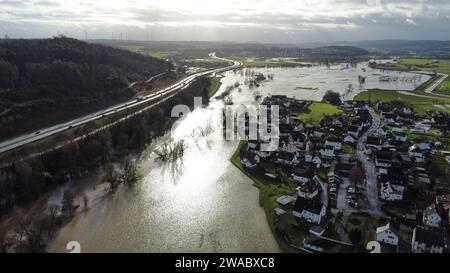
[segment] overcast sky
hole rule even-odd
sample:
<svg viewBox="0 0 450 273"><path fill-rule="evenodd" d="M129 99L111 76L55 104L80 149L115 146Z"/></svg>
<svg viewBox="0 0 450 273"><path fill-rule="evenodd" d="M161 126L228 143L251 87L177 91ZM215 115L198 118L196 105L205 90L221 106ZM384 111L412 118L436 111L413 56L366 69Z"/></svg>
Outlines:
<svg viewBox="0 0 450 273"><path fill-rule="evenodd" d="M0 0L0 36L7 34L13 38L25 38L48 37L60 34L83 39L86 31L89 39L120 39L121 35L123 39L154 40L192 40L291 43L313 42L320 41L326 42L346 40L403 39L429 39L450 40L450 0L276 0L124 0L120 1L102 0L90 1L76 0Z"/></svg>

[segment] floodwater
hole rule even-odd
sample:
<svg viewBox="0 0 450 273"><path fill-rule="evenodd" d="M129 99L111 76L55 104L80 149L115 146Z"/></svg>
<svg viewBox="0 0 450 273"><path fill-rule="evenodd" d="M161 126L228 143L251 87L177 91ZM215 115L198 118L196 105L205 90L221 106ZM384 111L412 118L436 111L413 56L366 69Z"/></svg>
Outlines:
<svg viewBox="0 0 450 273"><path fill-rule="evenodd" d="M184 117L172 131L166 135L174 142L183 140L186 148L182 158L170 163L164 163L156 160L156 155L152 151L161 147L167 141L161 140L155 141L138 164L143 177L142 181L132 188L122 187L114 193L91 205L90 209L79 214L61 230L47 249L51 252L65 252L65 246L70 241L78 241L81 245L81 252L276 252L280 251L267 223L263 209L259 206L257 190L249 179L230 163L229 159L236 148L237 142L227 142L222 139L221 123L223 103L214 99L206 109L198 108ZM411 90L429 78L423 75L419 78L413 74L372 70L364 63L357 66L348 68L345 64L329 68L324 66L314 66L310 68L259 68L225 73L219 95L228 86L239 81L241 87L233 90L231 96L234 104L255 104L255 93L259 93L263 96L281 94L302 99L321 100L325 92L330 89L337 91L349 98L366 88L394 89ZM251 71L274 75L274 79L263 82L260 87L251 88L245 84ZM383 75L397 76L397 81L380 82L378 78ZM367 76L365 85L360 86L358 82L358 75Z"/></svg>

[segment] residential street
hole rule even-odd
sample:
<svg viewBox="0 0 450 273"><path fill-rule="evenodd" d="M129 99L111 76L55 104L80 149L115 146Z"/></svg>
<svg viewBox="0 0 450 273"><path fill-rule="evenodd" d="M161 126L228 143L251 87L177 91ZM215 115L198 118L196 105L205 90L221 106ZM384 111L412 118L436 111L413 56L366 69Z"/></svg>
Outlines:
<svg viewBox="0 0 450 273"><path fill-rule="evenodd" d="M369 108L370 113L372 118L372 124L370 128L359 138L357 145L357 155L358 159L362 162L365 174L365 178L364 182L366 189L366 194L369 207L370 210L377 214L383 214L380 202L378 198L377 180L376 169L373 160L367 158L367 156L364 152L365 150L365 146L368 136L377 130L381 127L381 123L380 116L371 108Z"/></svg>

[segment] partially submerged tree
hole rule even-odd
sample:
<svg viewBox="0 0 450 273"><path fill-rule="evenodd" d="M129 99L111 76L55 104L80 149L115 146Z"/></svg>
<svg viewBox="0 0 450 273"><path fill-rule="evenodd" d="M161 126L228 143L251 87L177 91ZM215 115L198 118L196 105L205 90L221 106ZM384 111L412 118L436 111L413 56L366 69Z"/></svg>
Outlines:
<svg viewBox="0 0 450 273"><path fill-rule="evenodd" d="M126 184L132 184L136 183L139 179L139 176L136 165L136 162L131 160L130 157L126 157L123 164L123 175L122 173L123 182Z"/></svg>
<svg viewBox="0 0 450 273"><path fill-rule="evenodd" d="M62 206L62 211L64 215L68 216L72 216L76 209L76 207L74 204L74 194L69 190L65 190L63 195Z"/></svg>
<svg viewBox="0 0 450 273"><path fill-rule="evenodd" d="M325 94L322 100L324 102L330 103L334 105L340 105L341 103L341 98L340 94L332 90L328 90Z"/></svg>

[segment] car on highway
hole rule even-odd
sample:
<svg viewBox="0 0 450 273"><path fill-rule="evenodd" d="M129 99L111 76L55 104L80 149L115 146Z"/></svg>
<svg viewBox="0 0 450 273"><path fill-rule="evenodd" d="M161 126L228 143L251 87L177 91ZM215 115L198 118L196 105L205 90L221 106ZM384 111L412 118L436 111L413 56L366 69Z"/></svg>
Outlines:
<svg viewBox="0 0 450 273"><path fill-rule="evenodd" d="M36 135L40 134L40 131L36 131L35 134Z"/></svg>

